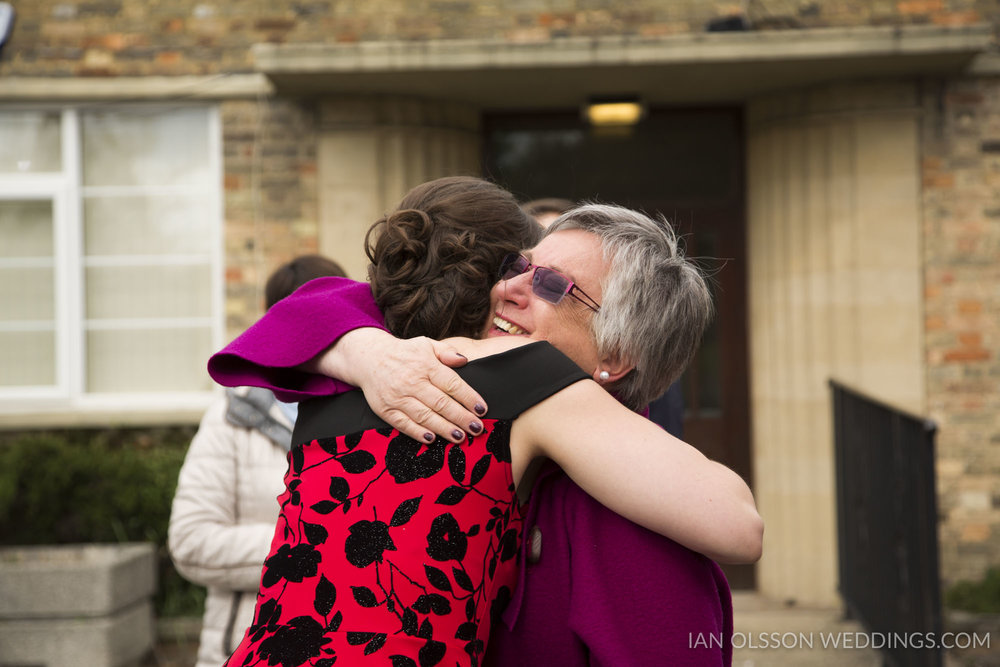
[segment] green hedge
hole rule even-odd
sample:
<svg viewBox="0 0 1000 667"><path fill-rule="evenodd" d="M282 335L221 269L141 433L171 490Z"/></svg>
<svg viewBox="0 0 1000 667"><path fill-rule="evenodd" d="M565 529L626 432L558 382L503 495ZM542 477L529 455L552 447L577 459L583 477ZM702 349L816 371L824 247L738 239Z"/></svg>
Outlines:
<svg viewBox="0 0 1000 667"><path fill-rule="evenodd" d="M192 427L148 429L86 429L8 433L0 434L0 545L22 545L146 541L158 545L159 582L155 605L158 616L201 615L205 590L184 580L174 569L166 548L167 524L178 475L188 445L196 429Z"/></svg>
<svg viewBox="0 0 1000 667"><path fill-rule="evenodd" d="M1000 614L1000 568L990 568L981 581L976 582L966 581L960 581L947 590L945 594L945 602L948 607L978 613Z"/></svg>

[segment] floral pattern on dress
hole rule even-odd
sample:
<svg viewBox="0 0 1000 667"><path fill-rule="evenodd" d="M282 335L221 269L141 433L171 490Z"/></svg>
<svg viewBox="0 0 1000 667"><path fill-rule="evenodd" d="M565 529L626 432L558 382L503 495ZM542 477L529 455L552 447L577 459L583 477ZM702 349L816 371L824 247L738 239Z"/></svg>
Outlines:
<svg viewBox="0 0 1000 667"><path fill-rule="evenodd" d="M509 600L516 572L522 520L510 469L510 420L483 420L484 432L456 445L440 438L426 445L387 427L309 442L291 449L275 536L263 570L254 621L226 666L233 667L281 667L384 664L392 667L481 664L490 629Z"/></svg>

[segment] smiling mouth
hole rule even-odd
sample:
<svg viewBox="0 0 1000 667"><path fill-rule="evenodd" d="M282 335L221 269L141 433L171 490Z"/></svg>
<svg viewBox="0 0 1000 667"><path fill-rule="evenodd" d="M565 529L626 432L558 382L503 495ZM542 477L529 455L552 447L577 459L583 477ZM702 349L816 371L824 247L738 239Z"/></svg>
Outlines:
<svg viewBox="0 0 1000 667"><path fill-rule="evenodd" d="M512 335L525 335L529 333L520 327L503 319L498 316L493 316L493 325L498 329Z"/></svg>

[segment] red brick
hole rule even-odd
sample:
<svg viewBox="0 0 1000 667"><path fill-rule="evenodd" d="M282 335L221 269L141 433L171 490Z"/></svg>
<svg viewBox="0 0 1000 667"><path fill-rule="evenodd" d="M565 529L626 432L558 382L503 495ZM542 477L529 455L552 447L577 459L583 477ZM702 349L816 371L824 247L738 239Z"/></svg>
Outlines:
<svg viewBox="0 0 1000 667"><path fill-rule="evenodd" d="M972 107L981 104L984 100L983 95L980 91L960 90L953 90L947 94L946 98L948 105L957 106ZM961 109L960 111L970 112L970 109Z"/></svg>
<svg viewBox="0 0 1000 667"><path fill-rule="evenodd" d="M982 334L975 332L968 332L964 333L958 333L958 342L964 347L981 349L982 345Z"/></svg>
<svg viewBox="0 0 1000 667"><path fill-rule="evenodd" d="M939 173L935 174L925 174L923 178L923 183L925 187L932 188L936 188L949 189L954 187L955 183L955 175L948 173Z"/></svg>
<svg viewBox="0 0 1000 667"><path fill-rule="evenodd" d="M644 37L659 37L680 34L686 31L686 25L678 23L658 23L654 24L646 24L640 27L639 34Z"/></svg>
<svg viewBox="0 0 1000 667"><path fill-rule="evenodd" d="M92 66L84 65L75 69L75 75L79 77L94 78L113 77L119 73L115 70L106 66Z"/></svg>
<svg viewBox="0 0 1000 667"><path fill-rule="evenodd" d="M289 19L275 17L256 20L253 27L260 31L269 31L273 30L282 31L289 31L296 27L296 21Z"/></svg>
<svg viewBox="0 0 1000 667"><path fill-rule="evenodd" d="M981 348L961 348L944 352L944 360L948 362L965 362L984 361L989 360L992 356L989 351Z"/></svg>
<svg viewBox="0 0 1000 667"><path fill-rule="evenodd" d="M572 26L575 22L575 16L572 14L557 14L545 12L538 15L537 20L538 24L544 27L559 30L564 30Z"/></svg>
<svg viewBox="0 0 1000 667"><path fill-rule="evenodd" d="M967 255L974 253L979 243L977 238L973 237L964 237L956 240L956 250L961 253Z"/></svg>
<svg viewBox="0 0 1000 667"><path fill-rule="evenodd" d="M100 40L100 45L104 48L110 51L121 51L128 45L128 41L125 36L120 33L104 34Z"/></svg>
<svg viewBox="0 0 1000 667"><path fill-rule="evenodd" d="M932 22L938 25L948 25L952 26L959 25L972 25L980 22L981 18L979 13L973 10L959 12L937 13L932 16Z"/></svg>
<svg viewBox="0 0 1000 667"><path fill-rule="evenodd" d="M991 529L988 524L980 523L968 524L962 527L960 540L963 542L974 542L972 543L984 542L988 539L991 533Z"/></svg>
<svg viewBox="0 0 1000 667"><path fill-rule="evenodd" d="M899 12L903 14L927 14L943 10L943 0L902 0L896 5Z"/></svg>
<svg viewBox="0 0 1000 667"><path fill-rule="evenodd" d="M163 51L157 54L156 59L157 64L164 65L174 65L179 63L182 59L182 53L179 51Z"/></svg>

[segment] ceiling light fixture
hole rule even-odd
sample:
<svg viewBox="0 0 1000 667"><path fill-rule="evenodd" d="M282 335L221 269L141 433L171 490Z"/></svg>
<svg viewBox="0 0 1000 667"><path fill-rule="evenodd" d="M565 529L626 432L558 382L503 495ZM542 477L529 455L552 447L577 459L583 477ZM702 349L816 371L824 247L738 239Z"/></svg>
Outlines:
<svg viewBox="0 0 1000 667"><path fill-rule="evenodd" d="M596 126L622 126L633 125L639 122L645 115L645 106L635 97L629 98L593 98L584 106L584 116L589 123Z"/></svg>

